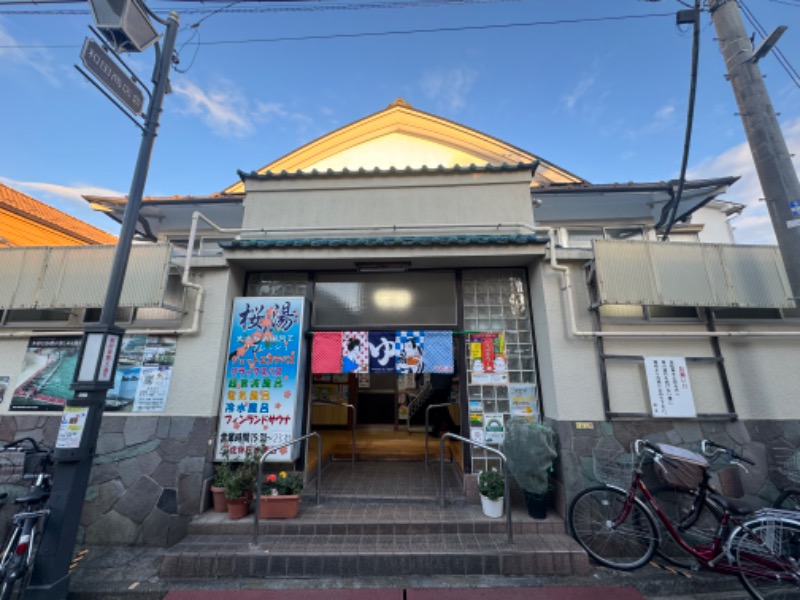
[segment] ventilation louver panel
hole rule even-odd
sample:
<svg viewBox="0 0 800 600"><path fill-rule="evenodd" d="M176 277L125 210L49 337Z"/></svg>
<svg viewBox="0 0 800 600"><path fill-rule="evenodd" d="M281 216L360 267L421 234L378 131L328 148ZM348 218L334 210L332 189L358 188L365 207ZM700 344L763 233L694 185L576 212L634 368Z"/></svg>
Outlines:
<svg viewBox="0 0 800 600"><path fill-rule="evenodd" d="M115 250L115 246L88 246L80 247L17 248L0 250L0 277L3 282L0 292L0 309L22 309L97 308L103 305L109 281ZM130 255L119 305L121 307L162 307L170 265L171 248L169 244L133 245Z"/></svg>
<svg viewBox="0 0 800 600"><path fill-rule="evenodd" d="M750 246L662 242L595 240L594 247L596 272L601 304L716 307L773 308L793 308L792 294L778 248L770 246Z"/></svg>

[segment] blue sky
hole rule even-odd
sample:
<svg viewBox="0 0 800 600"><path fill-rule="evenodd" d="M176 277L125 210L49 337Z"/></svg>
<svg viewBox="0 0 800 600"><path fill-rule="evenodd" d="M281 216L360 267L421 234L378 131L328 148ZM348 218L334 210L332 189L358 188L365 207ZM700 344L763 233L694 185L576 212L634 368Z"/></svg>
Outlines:
<svg viewBox="0 0 800 600"><path fill-rule="evenodd" d="M172 73L173 94L167 96L144 194L161 196L214 193L237 181L236 169L253 170L328 132L380 110L400 96L419 109L451 119L529 151L595 183L661 181L679 176L689 89L692 31L676 27L674 14L686 6L676 0L655 2L631 0L544 0L445 2L436 1L350 0L269 4L150 0L149 5L158 12L174 9L181 13L180 71ZM0 181L112 233L118 232L112 220L88 210L81 193L124 195L128 192L141 137L139 130L74 69L91 17L85 4L8 5L0 0L0 132ZM725 198L749 206L734 225L740 243L775 243L743 130L708 13L702 15L699 80L688 177L743 176ZM800 90L771 55L759 62L790 150L800 156ZM768 33L781 23L790 26L777 47L800 70L800 0L747 0L746 5ZM155 58L152 50L129 57L129 64L147 81Z"/></svg>

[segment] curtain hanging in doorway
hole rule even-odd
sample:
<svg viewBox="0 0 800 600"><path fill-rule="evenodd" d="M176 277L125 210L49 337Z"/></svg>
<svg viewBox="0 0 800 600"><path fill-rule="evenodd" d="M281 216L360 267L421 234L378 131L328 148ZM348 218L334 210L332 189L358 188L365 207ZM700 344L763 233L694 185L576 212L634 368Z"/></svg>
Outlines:
<svg viewBox="0 0 800 600"><path fill-rule="evenodd" d="M395 331L389 332L341 331L339 332L315 332L312 348L312 374L356 373L391 373L406 374L427 373L454 374L452 331Z"/></svg>
<svg viewBox="0 0 800 600"><path fill-rule="evenodd" d="M396 359L394 351L395 344L396 332L392 331L373 332L368 335L370 352L369 365L369 369L370 373L396 373Z"/></svg>
<svg viewBox="0 0 800 600"><path fill-rule="evenodd" d="M453 339L452 332L448 331L427 331L425 334L425 358L422 372L429 373L450 374L454 374L453 353Z"/></svg>
<svg viewBox="0 0 800 600"><path fill-rule="evenodd" d="M342 350L342 332L316 332L314 335L312 349L312 373L321 374L342 373L342 368L343 357Z"/></svg>

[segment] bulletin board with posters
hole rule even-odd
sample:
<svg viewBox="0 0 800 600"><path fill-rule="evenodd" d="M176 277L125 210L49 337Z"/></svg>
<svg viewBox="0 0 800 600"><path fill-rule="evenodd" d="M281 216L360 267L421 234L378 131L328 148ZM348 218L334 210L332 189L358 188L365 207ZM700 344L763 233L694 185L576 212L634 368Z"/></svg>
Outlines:
<svg viewBox="0 0 800 600"><path fill-rule="evenodd" d="M177 336L136 334L124 336L121 345L113 388L107 391L105 411L130 412L165 412L177 346ZM80 351L81 336L43 336L30 338L20 374L11 399L10 411L62 411L74 394L71 387Z"/></svg>
<svg viewBox="0 0 800 600"><path fill-rule="evenodd" d="M303 297L239 297L234 299L216 448L216 457L219 461L227 456L232 460L241 460L258 449L265 450L284 444L301 435L303 388L301 384L305 377L304 344L308 311ZM301 444L294 444L269 455L266 462L289 462L298 459Z"/></svg>

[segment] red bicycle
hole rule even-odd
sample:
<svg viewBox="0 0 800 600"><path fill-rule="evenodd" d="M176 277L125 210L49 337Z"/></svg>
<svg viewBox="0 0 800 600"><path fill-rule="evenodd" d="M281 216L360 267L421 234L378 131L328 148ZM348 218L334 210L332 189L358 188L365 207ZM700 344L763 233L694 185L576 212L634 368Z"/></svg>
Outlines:
<svg viewBox="0 0 800 600"><path fill-rule="evenodd" d="M572 535L594 561L607 567L624 570L633 570L648 564L660 546L662 528L683 551L694 558L699 568L714 572L738 576L745 589L754 599L797 599L800 595L800 516L796 512L765 508L742 516L735 505L723 497L715 498L722 512L716 532L708 543L687 541L676 523L666 514L642 479L644 464L651 461L664 479L678 481L687 486L698 486L708 475L709 463L703 456L681 448L664 444L655 445L645 440L635 440L633 447L635 460L629 489L611 485L603 485L585 489L576 495L569 506L568 523ZM657 527L656 518L663 527Z"/></svg>

